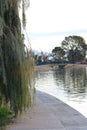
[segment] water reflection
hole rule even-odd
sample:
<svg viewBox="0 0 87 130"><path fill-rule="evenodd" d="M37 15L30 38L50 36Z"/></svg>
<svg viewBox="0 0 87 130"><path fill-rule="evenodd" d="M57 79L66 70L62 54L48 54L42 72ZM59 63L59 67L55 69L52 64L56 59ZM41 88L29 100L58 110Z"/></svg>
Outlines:
<svg viewBox="0 0 87 130"><path fill-rule="evenodd" d="M60 69L56 71L53 73L54 77L54 78L56 81L57 86L62 87L59 89L62 89L66 92L68 96L72 98L72 100L79 100L80 98L80 102L82 98L82 100L85 98L87 98L87 72L86 68L82 67L83 68L77 68L73 67L68 69ZM78 99L74 99L77 98L78 98Z"/></svg>
<svg viewBox="0 0 87 130"><path fill-rule="evenodd" d="M87 102L87 68L85 67L78 67L78 68L74 66L72 68L58 69L59 70L49 71L41 71L36 73L37 82L36 83L37 88L42 91L46 92L55 96L59 98L64 101L68 102L68 103L72 101L73 101L73 105L76 101L78 103L82 103Z"/></svg>

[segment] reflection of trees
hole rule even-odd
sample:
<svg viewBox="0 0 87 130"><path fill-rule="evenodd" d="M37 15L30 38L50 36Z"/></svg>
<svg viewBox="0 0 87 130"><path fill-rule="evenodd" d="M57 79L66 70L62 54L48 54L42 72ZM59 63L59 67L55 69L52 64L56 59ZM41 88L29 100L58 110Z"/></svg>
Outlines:
<svg viewBox="0 0 87 130"><path fill-rule="evenodd" d="M36 71L35 76L36 74L35 78L36 76L36 79L44 79L45 77L45 80L47 76L48 77L49 76L49 72L45 71Z"/></svg>
<svg viewBox="0 0 87 130"><path fill-rule="evenodd" d="M39 84L39 86L42 86L44 90L48 88L49 91L53 85L54 87L55 83L55 80L53 76L53 71L38 71L36 74L36 78L37 82L36 80L37 84Z"/></svg>
<svg viewBox="0 0 87 130"><path fill-rule="evenodd" d="M64 87L60 89L64 89L67 93L68 91L68 94L73 95L73 93L75 97L75 94L79 96L80 93L86 93L87 85L86 86L87 82L86 68L82 67L83 68L76 68L73 66L72 68L62 69L57 70L59 71L55 71L54 76L56 80L56 83L58 87ZM85 95L86 94L82 95L85 96Z"/></svg>
<svg viewBox="0 0 87 130"><path fill-rule="evenodd" d="M77 68L73 67L72 69L67 69L66 74L66 85L68 88L68 92L73 93L85 93L86 89L86 73L85 68Z"/></svg>
<svg viewBox="0 0 87 130"><path fill-rule="evenodd" d="M55 71L54 70L54 75L56 82L57 86L59 87L63 87L64 89L65 82L65 78L66 70L64 69L59 69Z"/></svg>
<svg viewBox="0 0 87 130"><path fill-rule="evenodd" d="M36 76L37 84L40 84L37 86L40 86L40 88L46 90L50 90L55 89L64 91L63 90L65 91L63 92L69 95L67 96L72 98L70 99L74 99L75 97L75 101L77 99L81 99L82 97L82 99L86 96L87 88L87 71L85 67L75 68L75 66L71 67L73 68L69 68L59 69L55 71L40 71L36 73Z"/></svg>

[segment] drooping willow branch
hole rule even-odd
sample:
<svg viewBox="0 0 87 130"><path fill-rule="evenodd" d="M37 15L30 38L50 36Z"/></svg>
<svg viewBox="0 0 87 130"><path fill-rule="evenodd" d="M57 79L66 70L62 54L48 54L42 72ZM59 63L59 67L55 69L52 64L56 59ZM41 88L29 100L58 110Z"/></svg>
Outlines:
<svg viewBox="0 0 87 130"><path fill-rule="evenodd" d="M17 116L18 112L22 112L25 108L30 106L32 103L32 97L34 93L35 88L34 87L34 67L33 56L30 54L32 53L31 48L29 51L25 51L25 47L23 37L21 33L21 24L19 16L18 8L19 2L22 2L23 13L25 13L24 11L26 4L24 4L28 1L21 0L0 0L1 5L0 5L3 10L1 11L0 9L0 23L2 26L2 27L0 31L0 105L7 104L9 103L11 109ZM25 21L23 24L24 24L25 27ZM25 15L23 14L24 16L22 17L25 17ZM1 22L2 21L4 22Z"/></svg>

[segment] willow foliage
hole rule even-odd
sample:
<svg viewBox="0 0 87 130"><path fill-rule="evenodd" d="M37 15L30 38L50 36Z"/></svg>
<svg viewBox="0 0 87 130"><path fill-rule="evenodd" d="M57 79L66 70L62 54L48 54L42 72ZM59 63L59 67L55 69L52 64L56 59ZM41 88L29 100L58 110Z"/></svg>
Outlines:
<svg viewBox="0 0 87 130"><path fill-rule="evenodd" d="M25 10L26 3L29 0L0 0L0 29L1 27L0 34L0 104L2 107L3 103L8 104L9 102L11 110L16 114L17 116L18 112L22 112L25 108L30 106L32 104L35 87L34 89L34 64L33 60L32 51L27 49L27 51L25 51L25 47L23 39L21 32L21 24L20 22L18 8L19 2L22 2L23 16L24 14L23 18L25 19L24 8ZM23 24L24 24L25 27L25 21Z"/></svg>

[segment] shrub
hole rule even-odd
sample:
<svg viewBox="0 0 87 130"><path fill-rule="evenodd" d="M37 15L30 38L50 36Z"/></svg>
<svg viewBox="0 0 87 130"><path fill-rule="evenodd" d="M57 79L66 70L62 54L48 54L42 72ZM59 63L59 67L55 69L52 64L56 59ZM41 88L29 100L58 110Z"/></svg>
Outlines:
<svg viewBox="0 0 87 130"><path fill-rule="evenodd" d="M8 119L9 111L6 107L1 107L0 110L0 126L3 126L7 124L8 122L9 124L9 117Z"/></svg>

